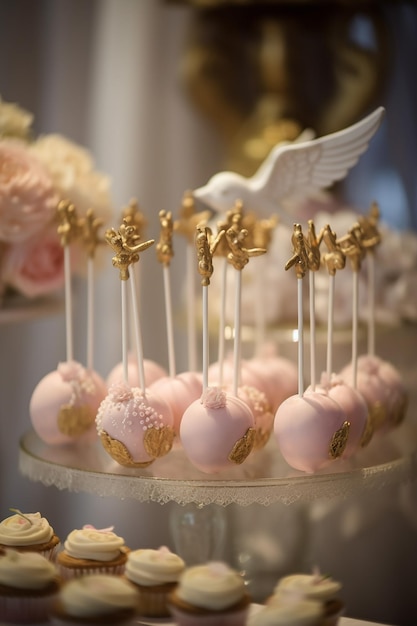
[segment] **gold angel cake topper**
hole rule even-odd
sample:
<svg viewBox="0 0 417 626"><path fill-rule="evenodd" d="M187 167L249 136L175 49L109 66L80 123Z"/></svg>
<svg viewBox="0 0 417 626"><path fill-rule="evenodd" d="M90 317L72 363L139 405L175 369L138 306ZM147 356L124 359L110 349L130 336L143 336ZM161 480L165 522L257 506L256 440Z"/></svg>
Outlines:
<svg viewBox="0 0 417 626"><path fill-rule="evenodd" d="M308 248L306 239L303 233L301 224L295 223L293 227L293 233L291 239L293 247L293 254L287 262L284 269L287 270L294 266L297 279L302 279L306 274L309 267L310 260L309 259Z"/></svg>
<svg viewBox="0 0 417 626"><path fill-rule="evenodd" d="M57 210L57 216L59 224L57 230L58 235L60 236L60 241L63 248L67 246L80 236L80 224L75 206L70 200L63 200L58 203Z"/></svg>
<svg viewBox="0 0 417 626"><path fill-rule="evenodd" d="M232 225L227 229L225 234L229 249L227 256L228 262L237 270L242 271L249 261L250 257L259 256L266 253L266 249L258 247L248 248L244 245L249 233L248 228L241 228L241 222L242 216L240 212L234 214L232 218Z"/></svg>
<svg viewBox="0 0 417 626"><path fill-rule="evenodd" d="M161 228L160 233L160 238L156 246L157 260L166 267L169 266L174 255L173 244L173 232L174 226L172 217L172 213L164 210L159 211L159 219Z"/></svg>
<svg viewBox="0 0 417 626"><path fill-rule="evenodd" d="M193 243L197 226L208 221L211 215L211 211L207 210L196 212L196 208L192 191L190 189L184 193L179 213L179 219L174 221L174 231L181 235L185 236L188 242Z"/></svg>
<svg viewBox="0 0 417 626"><path fill-rule="evenodd" d="M215 237L210 228L205 225L201 224L196 227L195 247L197 252L198 266L198 271L201 277L201 286L208 286L214 269L212 259L218 245L225 233L224 230L219 231Z"/></svg>

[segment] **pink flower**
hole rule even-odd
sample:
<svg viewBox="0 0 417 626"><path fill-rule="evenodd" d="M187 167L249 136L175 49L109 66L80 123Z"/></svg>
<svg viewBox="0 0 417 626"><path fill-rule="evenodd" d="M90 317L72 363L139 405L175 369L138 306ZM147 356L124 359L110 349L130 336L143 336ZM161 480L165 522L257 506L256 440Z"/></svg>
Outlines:
<svg viewBox="0 0 417 626"><path fill-rule="evenodd" d="M226 393L219 387L208 387L203 393L201 399L202 403L205 408L214 409L220 409L226 407Z"/></svg>
<svg viewBox="0 0 417 626"><path fill-rule="evenodd" d="M38 232L53 218L59 198L48 174L39 161L28 152L26 144L17 140L2 140L0 144L0 240L12 242L23 241Z"/></svg>
<svg viewBox="0 0 417 626"><path fill-rule="evenodd" d="M12 244L5 249L2 259L1 278L3 283L13 288L27 297L35 297L53 292L62 287L64 283L64 261L63 250L55 229L51 227L44 232L25 241Z"/></svg>
<svg viewBox="0 0 417 626"><path fill-rule="evenodd" d="M133 394L132 389L128 384L123 381L119 381L114 383L110 386L109 392L109 396L113 402L117 403L120 402L129 402L133 398Z"/></svg>
<svg viewBox="0 0 417 626"><path fill-rule="evenodd" d="M72 360L73 361L63 361L58 364L57 370L61 376L63 381L66 382L81 381L85 376L85 368L81 364L76 361Z"/></svg>

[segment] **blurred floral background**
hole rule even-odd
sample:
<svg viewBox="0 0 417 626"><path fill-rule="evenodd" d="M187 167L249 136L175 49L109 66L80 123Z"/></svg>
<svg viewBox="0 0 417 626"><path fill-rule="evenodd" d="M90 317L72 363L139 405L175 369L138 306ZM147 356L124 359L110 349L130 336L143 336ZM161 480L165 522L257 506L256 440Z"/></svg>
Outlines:
<svg viewBox="0 0 417 626"><path fill-rule="evenodd" d="M59 200L69 200L74 204L80 217L85 216L88 209L92 207L96 215L106 224L112 213L112 203L109 177L97 170L89 150L58 134L47 134L33 137L34 116L16 103L7 102L0 98L0 298L13 297L35 298L60 291L64 281L64 268L63 251L57 232L56 211ZM78 244L71 247L71 265L74 273L83 273L85 254Z"/></svg>

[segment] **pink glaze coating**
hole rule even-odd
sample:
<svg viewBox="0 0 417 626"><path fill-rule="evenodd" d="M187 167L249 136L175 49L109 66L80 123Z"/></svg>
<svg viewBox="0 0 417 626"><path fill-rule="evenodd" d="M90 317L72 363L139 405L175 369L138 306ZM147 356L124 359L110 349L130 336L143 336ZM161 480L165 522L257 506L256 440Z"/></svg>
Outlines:
<svg viewBox="0 0 417 626"><path fill-rule="evenodd" d="M170 406L173 416L173 425L175 433L178 435L183 414L190 404L201 397L202 391L202 377L200 373L188 371L177 375L173 377L166 376L158 379L153 384L149 386L150 391L160 395Z"/></svg>
<svg viewBox="0 0 417 626"><path fill-rule="evenodd" d="M144 364L145 382L146 388L149 388L154 382L160 378L167 376L167 371L160 365L154 361L149 359L144 359ZM128 383L133 387L140 387L139 374L136 357L133 353L129 353L128 358ZM121 362L114 366L106 378L107 389L114 383L124 381L124 372L123 363Z"/></svg>
<svg viewBox="0 0 417 626"><path fill-rule="evenodd" d="M266 394L274 413L282 402L292 395L296 394L298 387L298 370L296 365L288 359L277 356L267 356L263 357L257 357L247 361L247 370L258 377L258 383L254 385Z"/></svg>
<svg viewBox="0 0 417 626"><path fill-rule="evenodd" d="M274 434L282 454L284 458L291 467L309 473L313 473L331 463L333 458L330 452L330 444L336 432L343 428L346 421L346 416L339 404L327 395L321 393L311 392L302 396L294 395L285 400L279 407L275 415L274 424Z"/></svg>
<svg viewBox="0 0 417 626"><path fill-rule="evenodd" d="M351 386L344 382L342 378L334 374L328 379L327 373L323 373L321 378L320 385L316 385L314 391L318 393L322 393L326 394L340 405L345 414L350 424L349 435L346 447L342 454L342 458L350 458L361 446L367 444L370 439L364 437L367 431L368 413L368 406L362 394ZM312 392L311 386L305 391L308 393Z"/></svg>
<svg viewBox="0 0 417 626"><path fill-rule="evenodd" d="M127 462L121 464L131 466L142 464L147 465L153 462L157 456L163 456L163 454L154 455L148 452L145 445L145 438L149 430L162 432L167 428L173 430L173 417L169 405L159 396L147 389L145 393L139 388L130 386L123 382L112 384L107 395L101 404L97 413L96 421L97 431L100 438L104 435L123 445L125 449ZM120 462L119 456L110 455ZM171 444L164 454L172 448L172 440Z"/></svg>
<svg viewBox="0 0 417 626"><path fill-rule="evenodd" d="M237 397L227 393L217 387L208 387L200 399L193 402L185 411L180 426L180 434L181 442L187 457L197 468L206 473L218 473L244 461L253 448L254 436L254 417L247 404ZM235 456L233 452L236 446L240 446L240 452Z"/></svg>
<svg viewBox="0 0 417 626"><path fill-rule="evenodd" d="M399 372L392 364L374 355L363 355L358 358L357 365L357 377L356 386L367 402L372 419L374 430L384 432L388 429L399 425L405 417L408 401L408 394ZM353 367L351 362L340 372L340 376L350 384L353 384Z"/></svg>
<svg viewBox="0 0 417 626"><path fill-rule="evenodd" d="M30 417L34 430L43 441L51 445L60 445L76 441L90 441L97 438L95 430L95 419L98 408L107 392L106 385L97 372L91 372L75 361L67 361L58 364L57 369L47 374L39 381L32 394L29 407Z"/></svg>

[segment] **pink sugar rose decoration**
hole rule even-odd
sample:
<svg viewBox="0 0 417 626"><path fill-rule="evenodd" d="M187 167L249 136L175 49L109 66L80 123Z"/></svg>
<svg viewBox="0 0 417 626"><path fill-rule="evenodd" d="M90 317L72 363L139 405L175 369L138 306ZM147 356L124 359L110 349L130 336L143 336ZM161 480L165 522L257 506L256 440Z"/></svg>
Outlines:
<svg viewBox="0 0 417 626"><path fill-rule="evenodd" d="M213 561L208 564L208 568L211 574L214 576L222 577L223 576L229 572L229 567L224 563L220 561Z"/></svg>
<svg viewBox="0 0 417 626"><path fill-rule="evenodd" d="M59 199L48 173L37 159L28 152L25 142L11 139L0 141L0 240L7 242L17 242L25 240L37 233L52 219Z"/></svg>
<svg viewBox="0 0 417 626"><path fill-rule="evenodd" d="M214 409L220 409L226 407L226 393L219 387L208 387L203 393L201 397L201 402L205 408Z"/></svg>
<svg viewBox="0 0 417 626"><path fill-rule="evenodd" d="M132 389L127 383L123 381L119 381L111 385L108 394L112 401L116 403L123 402L129 402L134 397L133 394Z"/></svg>
<svg viewBox="0 0 417 626"><path fill-rule="evenodd" d="M93 530L100 533L112 533L114 529L114 526L112 526L105 528L99 529L95 527L96 526L89 524L85 524L87 525L83 525L83 529L88 530Z"/></svg>
<svg viewBox="0 0 417 626"><path fill-rule="evenodd" d="M81 381L85 374L85 370L83 366L79 363L75 361L66 361L58 364L57 368L58 372L61 376L64 382L68 382Z"/></svg>

